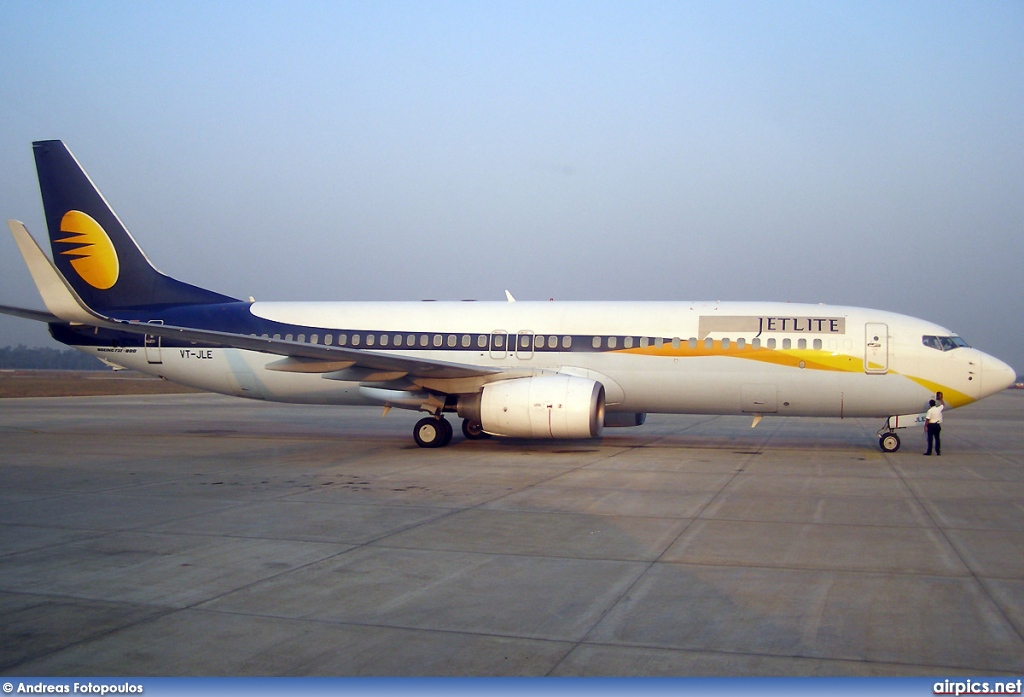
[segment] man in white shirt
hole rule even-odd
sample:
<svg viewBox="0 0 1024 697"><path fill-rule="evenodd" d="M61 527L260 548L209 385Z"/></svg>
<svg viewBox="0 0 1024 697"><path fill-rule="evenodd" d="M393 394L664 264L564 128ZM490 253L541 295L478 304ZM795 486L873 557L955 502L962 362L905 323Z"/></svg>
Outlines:
<svg viewBox="0 0 1024 697"><path fill-rule="evenodd" d="M927 451L923 454L929 456L932 454L933 442L936 456L941 456L941 442L940 437L943 407L936 404L936 400L929 400L930 406L926 414Z"/></svg>

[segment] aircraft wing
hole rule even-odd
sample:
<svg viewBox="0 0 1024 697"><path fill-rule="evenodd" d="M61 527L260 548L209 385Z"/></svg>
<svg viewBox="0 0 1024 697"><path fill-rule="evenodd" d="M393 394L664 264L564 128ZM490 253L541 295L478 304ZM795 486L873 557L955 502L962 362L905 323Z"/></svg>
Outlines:
<svg viewBox="0 0 1024 697"><path fill-rule="evenodd" d="M439 379L478 378L505 373L502 369L427 360L375 351L321 345L182 326L154 324L122 320L101 315L87 306L45 254L21 222L10 220L8 224L49 312L0 305L0 311L25 318L48 322L65 322L165 338L182 340L214 347L238 348L283 356L283 360L270 365L269 369L289 372L334 373L352 368L366 369L352 375L354 380L396 379L401 377Z"/></svg>

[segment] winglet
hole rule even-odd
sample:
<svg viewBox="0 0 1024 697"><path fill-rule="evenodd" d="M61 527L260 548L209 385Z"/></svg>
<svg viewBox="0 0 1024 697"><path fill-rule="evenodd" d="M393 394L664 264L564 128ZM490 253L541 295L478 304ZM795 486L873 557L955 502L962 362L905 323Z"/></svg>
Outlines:
<svg viewBox="0 0 1024 697"><path fill-rule="evenodd" d="M505 293L508 303L512 303L516 302L516 300L508 289L507 290L506 288Z"/></svg>
<svg viewBox="0 0 1024 697"><path fill-rule="evenodd" d="M65 321L91 324L95 324L100 317L91 312L44 253L39 245L20 221L8 220L8 225L23 257L46 307L54 315Z"/></svg>

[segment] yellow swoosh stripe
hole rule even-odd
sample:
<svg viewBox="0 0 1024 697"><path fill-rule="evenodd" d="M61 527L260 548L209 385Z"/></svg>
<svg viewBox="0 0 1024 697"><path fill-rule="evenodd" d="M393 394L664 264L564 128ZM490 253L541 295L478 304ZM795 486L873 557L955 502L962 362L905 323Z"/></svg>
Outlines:
<svg viewBox="0 0 1024 697"><path fill-rule="evenodd" d="M669 342L659 348L651 346L647 347L616 350L615 353L669 357L723 357L757 361L787 367L815 370L860 373L865 371L864 359L848 355L815 350L772 349L747 347L741 349L731 347L723 350L720 341L716 341L710 349L701 341L696 348L690 348L685 341L680 348L673 348ZM945 385L910 375L903 375L931 392L944 392L944 402L952 409L977 401L973 397ZM890 369L890 373L901 374Z"/></svg>

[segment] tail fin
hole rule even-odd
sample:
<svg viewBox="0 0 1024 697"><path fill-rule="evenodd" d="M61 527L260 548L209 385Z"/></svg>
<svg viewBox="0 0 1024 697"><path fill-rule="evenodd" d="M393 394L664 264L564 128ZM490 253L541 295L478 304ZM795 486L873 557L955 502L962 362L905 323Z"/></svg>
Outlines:
<svg viewBox="0 0 1024 697"><path fill-rule="evenodd" d="M74 157L61 140L33 142L34 153L54 263L74 290L89 307L101 312L120 309L156 308L182 304L207 304L232 302L236 299L178 281L155 269Z"/></svg>

